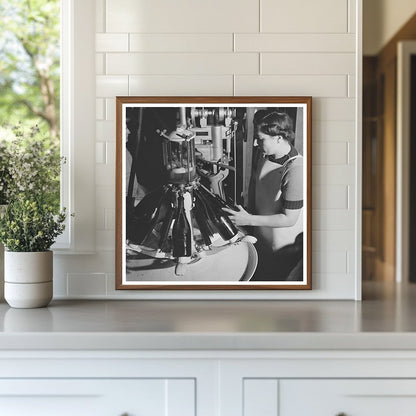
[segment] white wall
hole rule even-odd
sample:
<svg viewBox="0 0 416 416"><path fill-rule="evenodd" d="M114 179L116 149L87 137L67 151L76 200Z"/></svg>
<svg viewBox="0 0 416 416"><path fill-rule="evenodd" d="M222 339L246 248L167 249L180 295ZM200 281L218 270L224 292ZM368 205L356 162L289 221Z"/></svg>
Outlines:
<svg viewBox="0 0 416 416"><path fill-rule="evenodd" d="M416 2L413 0L363 0L363 55L376 55L388 42L403 25L409 20L412 15L416 13Z"/></svg>
<svg viewBox="0 0 416 416"><path fill-rule="evenodd" d="M212 0L208 2L197 2L190 0L96 0L96 231L97 253L93 255L56 256L55 271L55 297L141 298L154 296L153 292L114 291L115 191L115 95L313 95L313 135L312 140L313 162L312 194L313 262L313 291L275 291L272 295L259 291L249 296L262 297L322 299L326 298L353 299L360 294L356 261L360 256L359 233L361 217L356 217L356 192L360 185L357 151L359 120L356 115L356 81L357 37L357 0ZM239 292L232 292L228 297L238 297ZM222 294L210 293L214 297Z"/></svg>

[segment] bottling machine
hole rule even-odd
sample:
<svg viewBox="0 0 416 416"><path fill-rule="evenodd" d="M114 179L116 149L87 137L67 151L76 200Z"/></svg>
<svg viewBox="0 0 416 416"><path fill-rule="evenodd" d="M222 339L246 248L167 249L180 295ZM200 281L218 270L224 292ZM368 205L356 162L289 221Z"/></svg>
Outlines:
<svg viewBox="0 0 416 416"><path fill-rule="evenodd" d="M161 128L156 130L162 141L164 171L164 184L146 195L133 210L128 246L151 257L174 259L176 263L175 274L184 275L187 264L207 255L215 254L216 250L225 248L242 240L254 242L252 237L248 236L244 230L234 225L223 208L232 205L236 200L237 187L236 180L236 135L238 124L235 108L179 107L178 111L179 121L175 130L170 132ZM224 180L232 178L230 190L227 197L224 187Z"/></svg>

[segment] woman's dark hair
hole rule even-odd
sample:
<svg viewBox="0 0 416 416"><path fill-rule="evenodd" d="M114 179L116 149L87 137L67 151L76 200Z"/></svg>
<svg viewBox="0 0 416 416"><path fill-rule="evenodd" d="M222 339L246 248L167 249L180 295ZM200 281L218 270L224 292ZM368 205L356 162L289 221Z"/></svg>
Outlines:
<svg viewBox="0 0 416 416"><path fill-rule="evenodd" d="M275 110L272 111L260 110L255 113L253 121L257 127L257 131L272 137L278 136L282 136L286 140L293 145L295 139L295 135L293 129L293 122L288 114L279 112Z"/></svg>

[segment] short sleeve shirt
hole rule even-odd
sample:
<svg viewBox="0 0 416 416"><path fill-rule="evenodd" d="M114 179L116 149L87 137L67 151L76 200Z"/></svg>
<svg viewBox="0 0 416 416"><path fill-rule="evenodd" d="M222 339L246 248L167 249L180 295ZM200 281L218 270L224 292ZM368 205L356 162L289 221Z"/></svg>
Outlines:
<svg viewBox="0 0 416 416"><path fill-rule="evenodd" d="M303 209L303 157L299 155L291 158L282 166L267 159L260 159L255 180L255 214L260 215L272 215L282 213L287 209ZM253 233L258 239L258 246L267 251L275 251L284 246L293 243L297 235L303 231L303 215L300 215L296 224L290 227L281 227L277 228L269 227L254 227Z"/></svg>
<svg viewBox="0 0 416 416"><path fill-rule="evenodd" d="M303 206L303 159L300 155L287 161L283 167L283 171L281 185L281 195L283 207L287 209L301 209Z"/></svg>

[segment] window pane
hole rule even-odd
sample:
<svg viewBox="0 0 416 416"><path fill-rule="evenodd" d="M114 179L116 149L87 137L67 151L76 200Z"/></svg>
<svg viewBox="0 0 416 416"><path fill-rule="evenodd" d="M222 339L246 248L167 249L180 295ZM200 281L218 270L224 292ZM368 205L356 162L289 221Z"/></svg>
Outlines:
<svg viewBox="0 0 416 416"><path fill-rule="evenodd" d="M49 149L59 157L60 129L59 99L60 87L60 0L0 0L0 86L1 90L0 99L0 125L3 132L18 124L22 125L24 129L29 129L36 125L40 128L40 136ZM56 188L54 195L54 206L59 207L60 194L59 189L59 177L57 177ZM5 133L1 137L8 137Z"/></svg>

